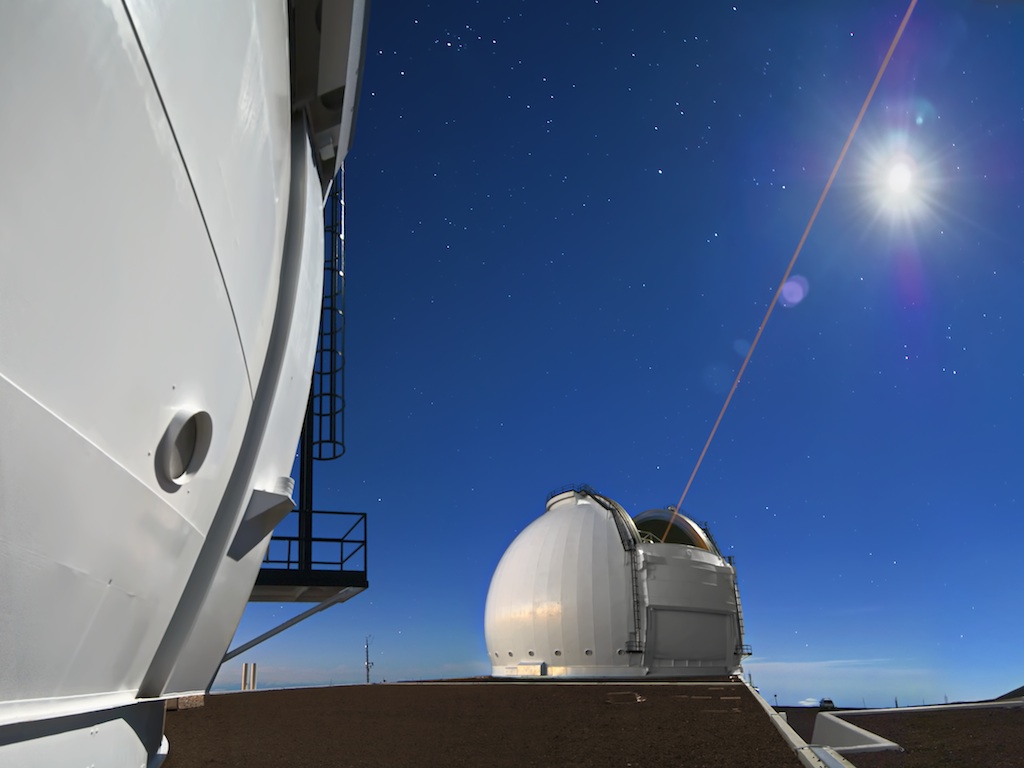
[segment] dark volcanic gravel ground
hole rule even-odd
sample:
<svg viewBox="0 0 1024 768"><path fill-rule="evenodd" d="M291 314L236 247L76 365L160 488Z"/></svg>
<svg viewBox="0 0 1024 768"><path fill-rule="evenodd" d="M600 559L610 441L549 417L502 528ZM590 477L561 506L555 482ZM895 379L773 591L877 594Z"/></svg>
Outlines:
<svg viewBox="0 0 1024 768"><path fill-rule="evenodd" d="M658 768L669 766L768 768L798 768L800 763L771 724L766 714L743 685L722 683L656 685L626 682L597 684L478 682L458 684L396 684L251 692L208 696L205 708L168 712L165 727L171 750L165 768L200 766L244 766L250 768L293 766L516 766Z"/></svg>
<svg viewBox="0 0 1024 768"><path fill-rule="evenodd" d="M1019 768L1024 765L1024 708L1010 708L959 710L938 709L924 712L897 712L890 714L866 715L849 718L851 722L901 745L906 752L880 752L849 756L858 768L969 768L975 766L990 768Z"/></svg>

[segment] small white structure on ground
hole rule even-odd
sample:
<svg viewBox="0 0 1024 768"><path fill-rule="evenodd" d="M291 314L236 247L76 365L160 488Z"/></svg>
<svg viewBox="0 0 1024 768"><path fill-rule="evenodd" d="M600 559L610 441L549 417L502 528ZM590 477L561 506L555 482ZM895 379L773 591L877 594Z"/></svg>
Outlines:
<svg viewBox="0 0 1024 768"><path fill-rule="evenodd" d="M740 674L744 654L742 612L733 564L721 554L707 531L685 516L676 515L664 544L661 540L673 514L671 509L649 510L632 519L620 505L584 486L558 493L548 500L545 513L522 531L505 552L492 577L485 608L485 638L494 677L696 677Z"/></svg>

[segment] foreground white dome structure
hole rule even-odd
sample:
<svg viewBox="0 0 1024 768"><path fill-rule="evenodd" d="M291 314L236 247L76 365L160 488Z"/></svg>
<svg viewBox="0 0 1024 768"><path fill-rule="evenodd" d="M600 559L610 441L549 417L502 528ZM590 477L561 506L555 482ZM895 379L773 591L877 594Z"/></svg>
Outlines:
<svg viewBox="0 0 1024 768"><path fill-rule="evenodd" d="M708 532L688 518L667 509L649 510L632 519L621 506L585 485L556 493L548 500L545 513L522 531L507 549L492 577L485 608L485 638L494 677L701 677L740 674L744 655L742 610L733 566L720 552ZM673 523L665 542L661 541L671 518Z"/></svg>

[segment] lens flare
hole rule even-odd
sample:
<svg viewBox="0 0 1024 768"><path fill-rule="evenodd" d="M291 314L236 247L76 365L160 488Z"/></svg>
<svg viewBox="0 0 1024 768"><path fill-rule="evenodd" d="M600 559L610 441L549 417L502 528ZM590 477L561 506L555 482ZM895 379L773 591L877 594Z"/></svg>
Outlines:
<svg viewBox="0 0 1024 768"><path fill-rule="evenodd" d="M802 302L809 292L809 283L807 279L800 275L793 275L784 283L779 300L783 307L790 308L795 306Z"/></svg>

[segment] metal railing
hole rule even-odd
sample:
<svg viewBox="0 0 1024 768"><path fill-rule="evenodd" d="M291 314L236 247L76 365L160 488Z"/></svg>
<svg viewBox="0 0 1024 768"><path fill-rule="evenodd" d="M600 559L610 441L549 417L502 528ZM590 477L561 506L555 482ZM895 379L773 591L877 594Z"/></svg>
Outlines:
<svg viewBox="0 0 1024 768"><path fill-rule="evenodd" d="M291 513L275 530L262 565L263 570L271 570L367 572L367 560L366 513L313 511L309 538L305 541L298 534L298 512Z"/></svg>
<svg viewBox="0 0 1024 768"><path fill-rule="evenodd" d="M594 496L599 495L594 488L587 484L567 484L555 489L548 493L545 501L549 501L556 496L566 492L571 491L586 493Z"/></svg>

